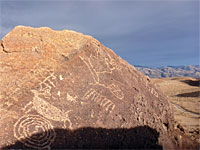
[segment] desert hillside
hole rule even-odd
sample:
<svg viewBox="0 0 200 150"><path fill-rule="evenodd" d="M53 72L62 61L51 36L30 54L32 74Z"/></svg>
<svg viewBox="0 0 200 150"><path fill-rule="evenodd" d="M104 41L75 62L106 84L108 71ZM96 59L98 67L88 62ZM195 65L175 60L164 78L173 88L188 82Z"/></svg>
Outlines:
<svg viewBox="0 0 200 150"><path fill-rule="evenodd" d="M169 101L173 107L174 109L174 114L176 123L176 127L180 129L183 132L190 136L194 139L198 140L199 143L200 141L199 137L200 127L200 86L199 88L200 79L196 79L187 77L182 77L184 78L162 78L152 79L154 83L156 83L160 88L168 97Z"/></svg>

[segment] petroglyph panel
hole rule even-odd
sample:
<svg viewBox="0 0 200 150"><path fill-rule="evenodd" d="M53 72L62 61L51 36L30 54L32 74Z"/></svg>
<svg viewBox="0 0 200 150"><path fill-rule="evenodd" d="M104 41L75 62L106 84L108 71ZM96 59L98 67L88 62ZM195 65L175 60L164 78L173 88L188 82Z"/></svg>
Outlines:
<svg viewBox="0 0 200 150"><path fill-rule="evenodd" d="M36 149L50 149L50 145L55 141L56 135L55 131L54 131L53 127L50 122L46 119L38 115L24 115L26 116L22 116L14 125L14 137L23 143L25 146ZM44 133L39 136L34 135L34 134L38 134L36 133Z"/></svg>
<svg viewBox="0 0 200 150"><path fill-rule="evenodd" d="M0 68L0 84L1 82L0 99L0 136L2 137L0 141L0 149L11 144L18 140L23 141L20 145L17 141L17 146L28 147L36 149L43 149L58 148L67 145L71 145L67 137L73 135L71 131L65 130L70 134L58 135L62 129L56 135L52 128L69 128L78 133L80 128L89 127L96 130L98 128L106 129L133 128L146 125L156 130L159 134L159 143L163 143L166 139L170 139L173 129L173 115L167 101L157 89L140 73L133 67L119 57L99 42L91 37L71 31L53 31L48 28L33 29L30 27L16 27L4 40L1 47L10 54L2 53L0 65L3 69ZM32 37L23 37L21 40L22 34L32 34L42 35L42 39L36 36ZM41 139L31 134L44 132ZM168 130L169 136L163 128L163 123L168 125ZM78 139L75 143L80 142L79 137L69 140ZM153 117L157 121L151 121ZM45 132L51 131L45 136ZM168 145L169 141L162 145ZM163 148L166 149L174 149L172 148ZM156 119L155 115L159 116Z"/></svg>
<svg viewBox="0 0 200 150"><path fill-rule="evenodd" d="M35 94L34 95L33 100L25 106L24 110L27 114L28 113L33 109L36 110L39 114L48 119L61 122L64 122L64 128L67 128L66 126L66 122L68 121L69 122L69 126L68 128L72 128L71 127L71 121L70 121L68 113L72 110L70 110L66 112L61 111L60 109L54 106L47 102L43 99L39 97L39 95L38 91L34 90L31 91Z"/></svg>
<svg viewBox="0 0 200 150"><path fill-rule="evenodd" d="M121 68L117 64L114 59L113 60L109 54L105 55L107 56L101 59L103 59L103 63L98 65L93 64L94 62L98 62L102 60L98 60L100 59L96 57L91 54L90 54L89 58L84 58L81 56L78 57L87 65L87 66L92 75L95 82L96 83L100 83L99 79L101 74L103 74L107 73L112 74L113 72L113 70L121 70ZM96 58L95 59L95 61L92 61L92 57ZM98 68L100 68L105 68L102 70ZM99 57L98 54L97 56ZM97 66L99 67L94 67ZM102 65L103 64L105 65Z"/></svg>
<svg viewBox="0 0 200 150"><path fill-rule="evenodd" d="M21 91L23 90L21 89L28 90L34 87L36 83L37 83L41 82L39 86L44 88L42 90L41 88L41 93L47 98L48 98L50 94L50 87L48 86L45 88L44 89L46 83L47 86L48 84L50 85L52 84L47 82L49 81L46 81L45 80L46 77L52 78L50 80L54 79L55 78L50 68L42 65L38 63L28 72L24 74L23 75L22 77L15 79L11 82L8 84L13 84L9 90L9 91L11 92L7 93L6 97L9 98L10 103L8 103L8 107L10 107L12 106L11 103L13 104L20 100L18 98L21 96L19 95L23 95L25 91ZM3 89L7 91L8 91L7 89ZM2 91L3 93L3 90Z"/></svg>
<svg viewBox="0 0 200 150"><path fill-rule="evenodd" d="M89 100L93 101L101 106L104 110L110 112L110 114L115 107L115 104L110 100L104 96L97 92L93 89L90 89L90 90L86 92L86 93L83 97L84 100Z"/></svg>
<svg viewBox="0 0 200 150"><path fill-rule="evenodd" d="M113 62L112 64L115 64L110 56L108 55L111 61L105 61L107 65L110 69L111 70L107 71L97 72L94 68L91 62L90 61L90 57L87 62L83 57L79 56L82 61L86 64L88 68L91 73L94 80L94 83L89 83L92 85L98 85L103 87L109 89L111 93L117 97L118 99L122 99L124 98L124 94L119 87L118 85L117 87L117 85L113 83L109 85L104 84L100 82L100 78L99 78L101 74L106 73L112 73L112 71L116 69L116 67L115 69L116 65L110 66L110 64L108 63Z"/></svg>

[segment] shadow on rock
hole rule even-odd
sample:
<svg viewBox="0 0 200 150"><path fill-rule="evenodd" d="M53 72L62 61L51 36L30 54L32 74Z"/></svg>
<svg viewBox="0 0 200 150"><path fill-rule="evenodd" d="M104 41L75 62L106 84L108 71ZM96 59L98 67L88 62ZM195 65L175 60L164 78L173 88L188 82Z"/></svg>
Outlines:
<svg viewBox="0 0 200 150"><path fill-rule="evenodd" d="M3 149L50 149L48 148L55 149L100 149L98 148L105 149L162 149L162 145L158 145L158 140L159 134L156 130L151 128L147 126L140 126L135 128L127 129L115 129L93 128L89 127L85 128L82 128L75 130L54 129L39 133L35 134L30 137L27 137L18 141L15 144L8 146L1 148Z"/></svg>

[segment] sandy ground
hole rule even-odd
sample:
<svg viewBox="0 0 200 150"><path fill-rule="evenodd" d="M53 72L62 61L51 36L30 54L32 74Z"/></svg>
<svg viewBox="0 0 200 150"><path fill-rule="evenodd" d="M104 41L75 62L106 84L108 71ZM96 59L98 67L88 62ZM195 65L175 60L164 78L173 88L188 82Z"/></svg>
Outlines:
<svg viewBox="0 0 200 150"><path fill-rule="evenodd" d="M193 139L197 140L200 144L200 88L199 83L200 79L197 80L197 79L185 77L183 78L168 78L152 79L155 84L167 95L168 99L172 106L174 110L174 115L176 123L176 127L180 129L183 132L188 135Z"/></svg>

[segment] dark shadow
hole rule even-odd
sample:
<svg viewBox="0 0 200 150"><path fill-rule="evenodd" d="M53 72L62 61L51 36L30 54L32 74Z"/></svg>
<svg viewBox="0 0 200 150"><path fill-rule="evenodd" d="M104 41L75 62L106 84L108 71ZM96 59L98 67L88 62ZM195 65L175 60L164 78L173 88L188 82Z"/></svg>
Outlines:
<svg viewBox="0 0 200 150"><path fill-rule="evenodd" d="M195 80L185 80L181 82L183 82L191 86L198 86L199 88L200 84L200 79L196 79L198 80L193 81Z"/></svg>
<svg viewBox="0 0 200 150"><path fill-rule="evenodd" d="M200 97L200 91L196 91L197 92L184 93L175 95L178 97Z"/></svg>
<svg viewBox="0 0 200 150"><path fill-rule="evenodd" d="M51 149L162 149L162 146L158 145L158 140L159 134L156 130L151 128L147 126L139 126L139 127L128 129L114 129L92 128L88 127L86 128L82 128L72 131L71 130L57 129L47 131L44 133L39 133L32 136L23 140L18 141L14 144L1 149L30 149L30 148L34 149L42 148L47 149L49 144ZM52 134L56 135L54 140Z"/></svg>

